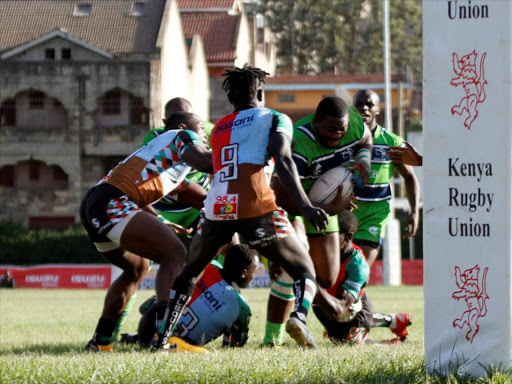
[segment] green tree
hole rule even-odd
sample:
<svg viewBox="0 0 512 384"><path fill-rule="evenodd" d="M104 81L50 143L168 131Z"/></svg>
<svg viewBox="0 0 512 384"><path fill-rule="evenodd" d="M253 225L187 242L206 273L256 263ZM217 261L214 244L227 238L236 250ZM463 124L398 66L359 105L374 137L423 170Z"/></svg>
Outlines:
<svg viewBox="0 0 512 384"><path fill-rule="evenodd" d="M308 74L316 74L326 72L341 72L358 73L383 71L383 35L382 0L261 0L260 11L266 15L268 24L278 39L278 47L279 71ZM421 2L416 0L392 0L390 4L390 24L392 72L402 72L411 69L417 77L421 78L422 48L421 19L422 15Z"/></svg>

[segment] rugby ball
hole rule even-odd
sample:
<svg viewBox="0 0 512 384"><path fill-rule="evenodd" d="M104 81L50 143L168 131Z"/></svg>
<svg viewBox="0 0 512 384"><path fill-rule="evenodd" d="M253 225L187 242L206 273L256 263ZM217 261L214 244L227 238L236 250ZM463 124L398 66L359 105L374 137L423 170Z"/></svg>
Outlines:
<svg viewBox="0 0 512 384"><path fill-rule="evenodd" d="M352 179L352 175L351 171L341 166L331 169L319 176L317 180L312 185L308 194L309 199L313 202L325 204L329 204L334 198L336 196L339 185L343 183L343 197L346 198L350 195L353 189Z"/></svg>

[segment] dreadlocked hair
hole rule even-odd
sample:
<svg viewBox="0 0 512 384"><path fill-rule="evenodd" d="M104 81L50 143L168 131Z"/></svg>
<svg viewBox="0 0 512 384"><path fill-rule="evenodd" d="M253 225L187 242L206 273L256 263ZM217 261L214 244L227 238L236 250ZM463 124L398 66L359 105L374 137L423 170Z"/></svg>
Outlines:
<svg viewBox="0 0 512 384"><path fill-rule="evenodd" d="M260 85L265 83L265 77L270 74L259 68L250 66L246 64L241 68L235 67L232 69L226 69L222 76L226 77L222 83L222 89L227 93L230 100L239 100L248 101L255 97Z"/></svg>

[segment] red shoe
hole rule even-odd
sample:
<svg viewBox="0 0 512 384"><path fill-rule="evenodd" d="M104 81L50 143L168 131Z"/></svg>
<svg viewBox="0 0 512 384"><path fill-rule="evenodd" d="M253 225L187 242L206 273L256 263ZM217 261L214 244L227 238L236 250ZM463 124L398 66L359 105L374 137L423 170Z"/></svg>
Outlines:
<svg viewBox="0 0 512 384"><path fill-rule="evenodd" d="M408 334L407 327L412 324L412 315L406 312L402 313L398 313L393 315L393 321L390 328L393 333L401 340L399 341L404 341Z"/></svg>
<svg viewBox="0 0 512 384"><path fill-rule="evenodd" d="M399 338L397 337L392 339L380 341L379 344L390 345L398 345L402 344L402 340Z"/></svg>

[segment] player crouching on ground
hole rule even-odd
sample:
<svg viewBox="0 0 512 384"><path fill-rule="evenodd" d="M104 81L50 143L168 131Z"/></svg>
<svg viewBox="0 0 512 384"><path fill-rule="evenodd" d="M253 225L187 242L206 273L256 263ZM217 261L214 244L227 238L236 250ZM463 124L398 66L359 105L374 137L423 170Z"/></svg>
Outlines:
<svg viewBox="0 0 512 384"><path fill-rule="evenodd" d="M225 255L223 268L218 262L214 261L208 266L203 275L196 285L192 296L177 324L174 334L186 341L189 345L181 343L181 339L177 339L177 350L182 351L198 352L200 348L196 346L204 345L223 335L223 347L242 347L247 343L249 324L251 313L247 301L240 293L240 288L246 288L252 281L259 262L258 254L246 245L235 245L230 247ZM139 323L138 333L123 334L121 340L128 343L134 343L138 341L141 347L148 348L155 331L154 313L156 309L156 298L154 295L142 305L140 309L143 315Z"/></svg>
<svg viewBox="0 0 512 384"><path fill-rule="evenodd" d="M332 342L341 343L359 344L364 343L371 327L388 327L397 337L390 340L383 341L384 344L398 344L405 339L408 333L406 328L412 324L411 315L407 312L395 314L381 314L373 313L373 307L364 290L369 278L369 267L360 248L352 244L353 237L357 230L357 219L351 211L342 211L339 216L340 271L335 285L327 290L319 288L313 306L313 311L326 330L326 335Z"/></svg>

